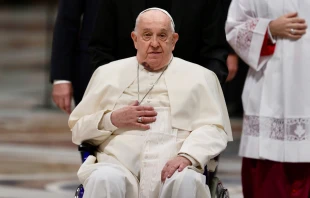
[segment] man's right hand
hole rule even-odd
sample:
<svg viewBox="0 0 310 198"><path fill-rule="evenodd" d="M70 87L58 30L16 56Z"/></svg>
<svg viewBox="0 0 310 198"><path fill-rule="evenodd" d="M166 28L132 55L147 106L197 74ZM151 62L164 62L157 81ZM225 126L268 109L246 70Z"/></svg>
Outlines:
<svg viewBox="0 0 310 198"><path fill-rule="evenodd" d="M154 109L153 107L147 106L138 106L138 101L136 101L128 106L127 106L114 111L111 115L111 121L113 125L119 128L137 128L146 129L144 130L150 129L150 125L148 124L155 122L157 113ZM141 117L142 121L141 123L137 122L139 117Z"/></svg>
<svg viewBox="0 0 310 198"><path fill-rule="evenodd" d="M58 84L54 84L52 94L53 100L58 107L62 110L69 114L71 113L71 101L73 92L72 85L71 83L62 83Z"/></svg>

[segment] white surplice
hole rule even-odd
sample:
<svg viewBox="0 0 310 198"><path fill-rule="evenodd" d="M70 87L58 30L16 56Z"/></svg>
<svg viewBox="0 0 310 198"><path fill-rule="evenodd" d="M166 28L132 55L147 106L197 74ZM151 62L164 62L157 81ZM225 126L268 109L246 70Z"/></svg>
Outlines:
<svg viewBox="0 0 310 198"><path fill-rule="evenodd" d="M276 38L276 47L273 55L261 57L260 54L264 38L270 21L290 12L298 12L298 16L305 19L308 24L310 23L310 0L233 0L230 7L226 25L226 36L228 41L236 52L250 67L246 80L242 97L245 115L244 118L242 138L240 148L240 156L259 159L267 159L282 162L310 162L310 75L310 36L309 31L300 39L296 41L280 38Z"/></svg>

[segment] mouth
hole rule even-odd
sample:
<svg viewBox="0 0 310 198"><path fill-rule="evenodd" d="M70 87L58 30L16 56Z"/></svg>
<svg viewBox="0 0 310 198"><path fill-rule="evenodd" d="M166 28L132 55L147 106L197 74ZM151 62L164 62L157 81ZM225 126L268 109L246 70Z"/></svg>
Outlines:
<svg viewBox="0 0 310 198"><path fill-rule="evenodd" d="M161 54L163 52L150 52L147 54L156 54L154 55L158 54Z"/></svg>

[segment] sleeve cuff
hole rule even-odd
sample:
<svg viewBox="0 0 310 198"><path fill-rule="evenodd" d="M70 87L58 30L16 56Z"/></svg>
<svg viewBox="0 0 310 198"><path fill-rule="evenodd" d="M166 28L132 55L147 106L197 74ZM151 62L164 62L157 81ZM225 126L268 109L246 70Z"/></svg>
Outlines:
<svg viewBox="0 0 310 198"><path fill-rule="evenodd" d="M199 166L199 163L193 158L187 154L183 153L181 154L179 154L177 155L187 158L190 162L191 160L192 166L197 167Z"/></svg>
<svg viewBox="0 0 310 198"><path fill-rule="evenodd" d="M270 31L269 24L268 27L268 34L269 38L273 45L274 44L276 43L276 39L274 38L273 37Z"/></svg>
<svg viewBox="0 0 310 198"><path fill-rule="evenodd" d="M112 112L111 112L104 114L104 115L102 119L99 124L99 128L101 129L105 129L105 130L113 132L114 131L118 129L116 126L115 127L111 121L111 116Z"/></svg>
<svg viewBox="0 0 310 198"><path fill-rule="evenodd" d="M53 84L56 85L57 84L70 83L72 83L70 81L66 80L54 80Z"/></svg>

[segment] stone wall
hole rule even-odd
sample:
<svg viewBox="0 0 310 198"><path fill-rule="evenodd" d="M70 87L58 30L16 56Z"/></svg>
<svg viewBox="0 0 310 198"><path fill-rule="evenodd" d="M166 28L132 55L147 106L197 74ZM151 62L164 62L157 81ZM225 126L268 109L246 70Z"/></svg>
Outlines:
<svg viewBox="0 0 310 198"><path fill-rule="evenodd" d="M17 69L38 68L43 69L49 66L50 52L53 26L56 12L56 6L54 5L47 7L47 5L37 3L34 5L28 4L24 6L1 6L0 11L0 69ZM26 1L35 3L37 1Z"/></svg>

